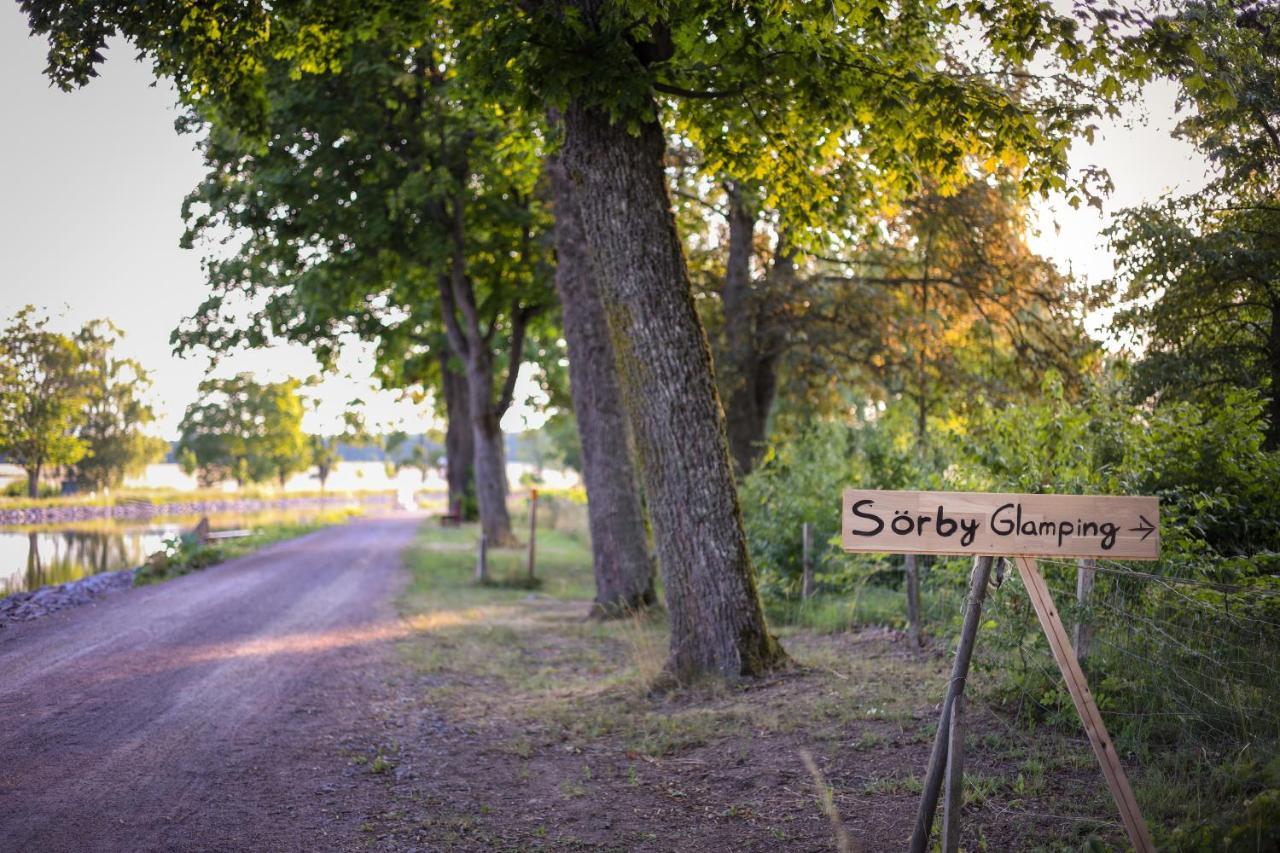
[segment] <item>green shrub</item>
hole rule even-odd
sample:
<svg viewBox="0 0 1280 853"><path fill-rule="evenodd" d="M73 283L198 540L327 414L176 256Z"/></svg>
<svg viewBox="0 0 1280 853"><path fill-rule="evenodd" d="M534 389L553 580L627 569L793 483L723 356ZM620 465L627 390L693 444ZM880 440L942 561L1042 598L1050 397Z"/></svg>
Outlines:
<svg viewBox="0 0 1280 853"><path fill-rule="evenodd" d="M28 497L29 484L24 479L14 481L6 485L1 493L4 497L17 498L24 498ZM57 497L61 495L60 488L48 482L40 482L38 486L38 498L45 498Z"/></svg>

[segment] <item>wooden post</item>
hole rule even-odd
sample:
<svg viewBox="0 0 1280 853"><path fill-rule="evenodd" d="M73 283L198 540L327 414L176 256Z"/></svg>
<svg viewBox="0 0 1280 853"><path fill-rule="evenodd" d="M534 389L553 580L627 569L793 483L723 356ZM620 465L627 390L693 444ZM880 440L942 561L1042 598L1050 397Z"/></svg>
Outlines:
<svg viewBox="0 0 1280 853"><path fill-rule="evenodd" d="M950 720L943 815L942 844L942 853L959 853L960 818L964 797L963 784L964 740L964 719L965 697L961 692L955 697Z"/></svg>
<svg viewBox="0 0 1280 853"><path fill-rule="evenodd" d="M475 578L478 583L484 583L488 581L487 555L487 538L485 534L481 532L478 548Z"/></svg>
<svg viewBox="0 0 1280 853"><path fill-rule="evenodd" d="M529 579L533 580L535 576L535 563L538 493L536 488L530 488L530 526L527 562L527 574Z"/></svg>
<svg viewBox="0 0 1280 853"><path fill-rule="evenodd" d="M913 649L919 649L922 640L920 611L918 559L915 554L907 554L904 558L906 594L907 616L910 641Z"/></svg>
<svg viewBox="0 0 1280 853"><path fill-rule="evenodd" d="M809 523L805 522L802 526L802 564L803 568L802 583L802 598L807 599L813 596L814 590L814 579L811 558L811 528Z"/></svg>
<svg viewBox="0 0 1280 853"><path fill-rule="evenodd" d="M989 556L980 556L975 558L971 574L961 633L924 784L910 849L914 853L926 853L947 762L952 710L956 697L962 695L979 625L983 600L990 575L993 559Z"/></svg>
<svg viewBox="0 0 1280 853"><path fill-rule="evenodd" d="M1017 562L1020 573L1078 713L1081 718L1091 745L1098 758L1109 788L1116 803L1131 844L1138 853L1154 853L1155 847L1117 754L1104 726L1102 719L1043 577L1039 571L1034 557L1018 557Z"/></svg>
<svg viewBox="0 0 1280 853"><path fill-rule="evenodd" d="M1079 613L1075 627L1074 648L1077 659L1082 661L1089 654L1092 636L1092 627L1086 615L1094 584L1096 572L1096 561L1092 559L1078 559L1077 564L1077 600Z"/></svg>

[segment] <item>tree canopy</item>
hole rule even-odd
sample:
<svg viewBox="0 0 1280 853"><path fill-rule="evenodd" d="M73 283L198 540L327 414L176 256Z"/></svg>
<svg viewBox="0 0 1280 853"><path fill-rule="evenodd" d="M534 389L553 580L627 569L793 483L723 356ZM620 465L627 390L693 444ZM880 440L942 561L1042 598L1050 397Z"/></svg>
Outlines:
<svg viewBox="0 0 1280 853"><path fill-rule="evenodd" d="M75 338L49 330L49 318L38 316L31 305L18 312L0 334L0 417L0 451L27 471L29 496L37 496L41 473L47 467L74 464L84 457L89 448L76 433L83 423L88 386L83 368L83 354Z"/></svg>
<svg viewBox="0 0 1280 853"><path fill-rule="evenodd" d="M301 428L303 404L298 392L301 383L295 379L271 383L258 383L250 374L242 373L230 378L212 378L202 381L198 389L199 400L187 408L181 423L176 453L187 469L196 471L202 484L209 485L225 480L232 480L241 485L275 478L282 486L289 475L304 470L311 462L310 448Z"/></svg>
<svg viewBox="0 0 1280 853"><path fill-rule="evenodd" d="M110 321L101 320L88 323L76 337L82 359L85 378L82 418L77 435L85 444L86 454L75 465L75 479L80 485L95 491L119 486L126 477L140 473L147 464L162 459L168 448L167 441L143 431L156 420L152 406L142 398L151 385L149 374L137 360L116 356L112 351L122 334Z"/></svg>
<svg viewBox="0 0 1280 853"><path fill-rule="evenodd" d="M1156 21L1145 37L1158 69L1179 83L1181 104L1190 110L1174 132L1193 143L1215 168L1204 190L1126 211L1111 229L1121 279L1115 285L1125 305L1118 316L1118 331L1137 336L1146 353L1139 366L1137 390L1142 396L1223 401L1231 388L1249 389L1269 401L1264 410L1266 447L1280 450L1280 12L1274 5L1191 2L1174 15Z"/></svg>

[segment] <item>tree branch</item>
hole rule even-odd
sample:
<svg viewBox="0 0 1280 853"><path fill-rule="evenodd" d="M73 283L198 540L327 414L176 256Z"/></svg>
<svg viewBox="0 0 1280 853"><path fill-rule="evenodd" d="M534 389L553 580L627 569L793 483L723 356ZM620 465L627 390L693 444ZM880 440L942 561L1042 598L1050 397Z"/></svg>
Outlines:
<svg viewBox="0 0 1280 853"><path fill-rule="evenodd" d="M680 97L699 99L717 99L737 95L745 92L745 85L722 91L704 91L692 90L655 80L652 85L655 91Z"/></svg>
<svg viewBox="0 0 1280 853"><path fill-rule="evenodd" d="M511 405L518 374L523 358L523 351L528 321L540 311L540 307L522 307L515 303L512 310L512 330L509 344L507 373L499 400L495 410L497 417L501 418Z"/></svg>

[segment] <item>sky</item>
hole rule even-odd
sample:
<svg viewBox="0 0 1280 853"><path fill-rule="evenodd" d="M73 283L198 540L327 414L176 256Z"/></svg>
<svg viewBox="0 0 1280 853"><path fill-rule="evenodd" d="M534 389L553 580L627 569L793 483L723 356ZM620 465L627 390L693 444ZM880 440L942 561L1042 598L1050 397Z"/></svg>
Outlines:
<svg viewBox="0 0 1280 853"><path fill-rule="evenodd" d="M126 333L120 349L151 370L157 433L171 439L208 366L205 357L174 358L168 343L171 330L200 303L206 291L198 252L179 249L181 201L204 174L194 140L173 130L175 94L169 84L157 81L124 44L109 50L101 75L85 88L68 94L51 87L44 76L45 44L29 36L25 19L14 3L0 4L0 163L0 320L29 303L48 309L56 328L70 332L91 318L108 317ZM1166 191L1189 192L1204 184L1206 165L1191 147L1168 136L1174 122L1172 85L1157 82L1146 89L1143 108L1133 110L1120 121L1104 123L1093 147L1080 142L1072 152L1073 167L1095 164L1108 168L1116 188L1101 212L1088 208L1073 211L1057 197L1038 204L1032 247L1067 271L1094 282L1110 277L1114 267L1101 232L1114 211L1157 198ZM334 429L347 400L363 399L370 423L419 430L430 423L424 408L369 389L363 353L350 350L340 366L351 378L330 378L315 392L322 406L306 425L309 430ZM282 346L223 359L218 375L248 369L263 381L314 375L317 366L303 347ZM539 421L527 405L519 405L503 421L510 431ZM522 375L520 399L533 387ZM1105 315L1090 323L1102 335Z"/></svg>

